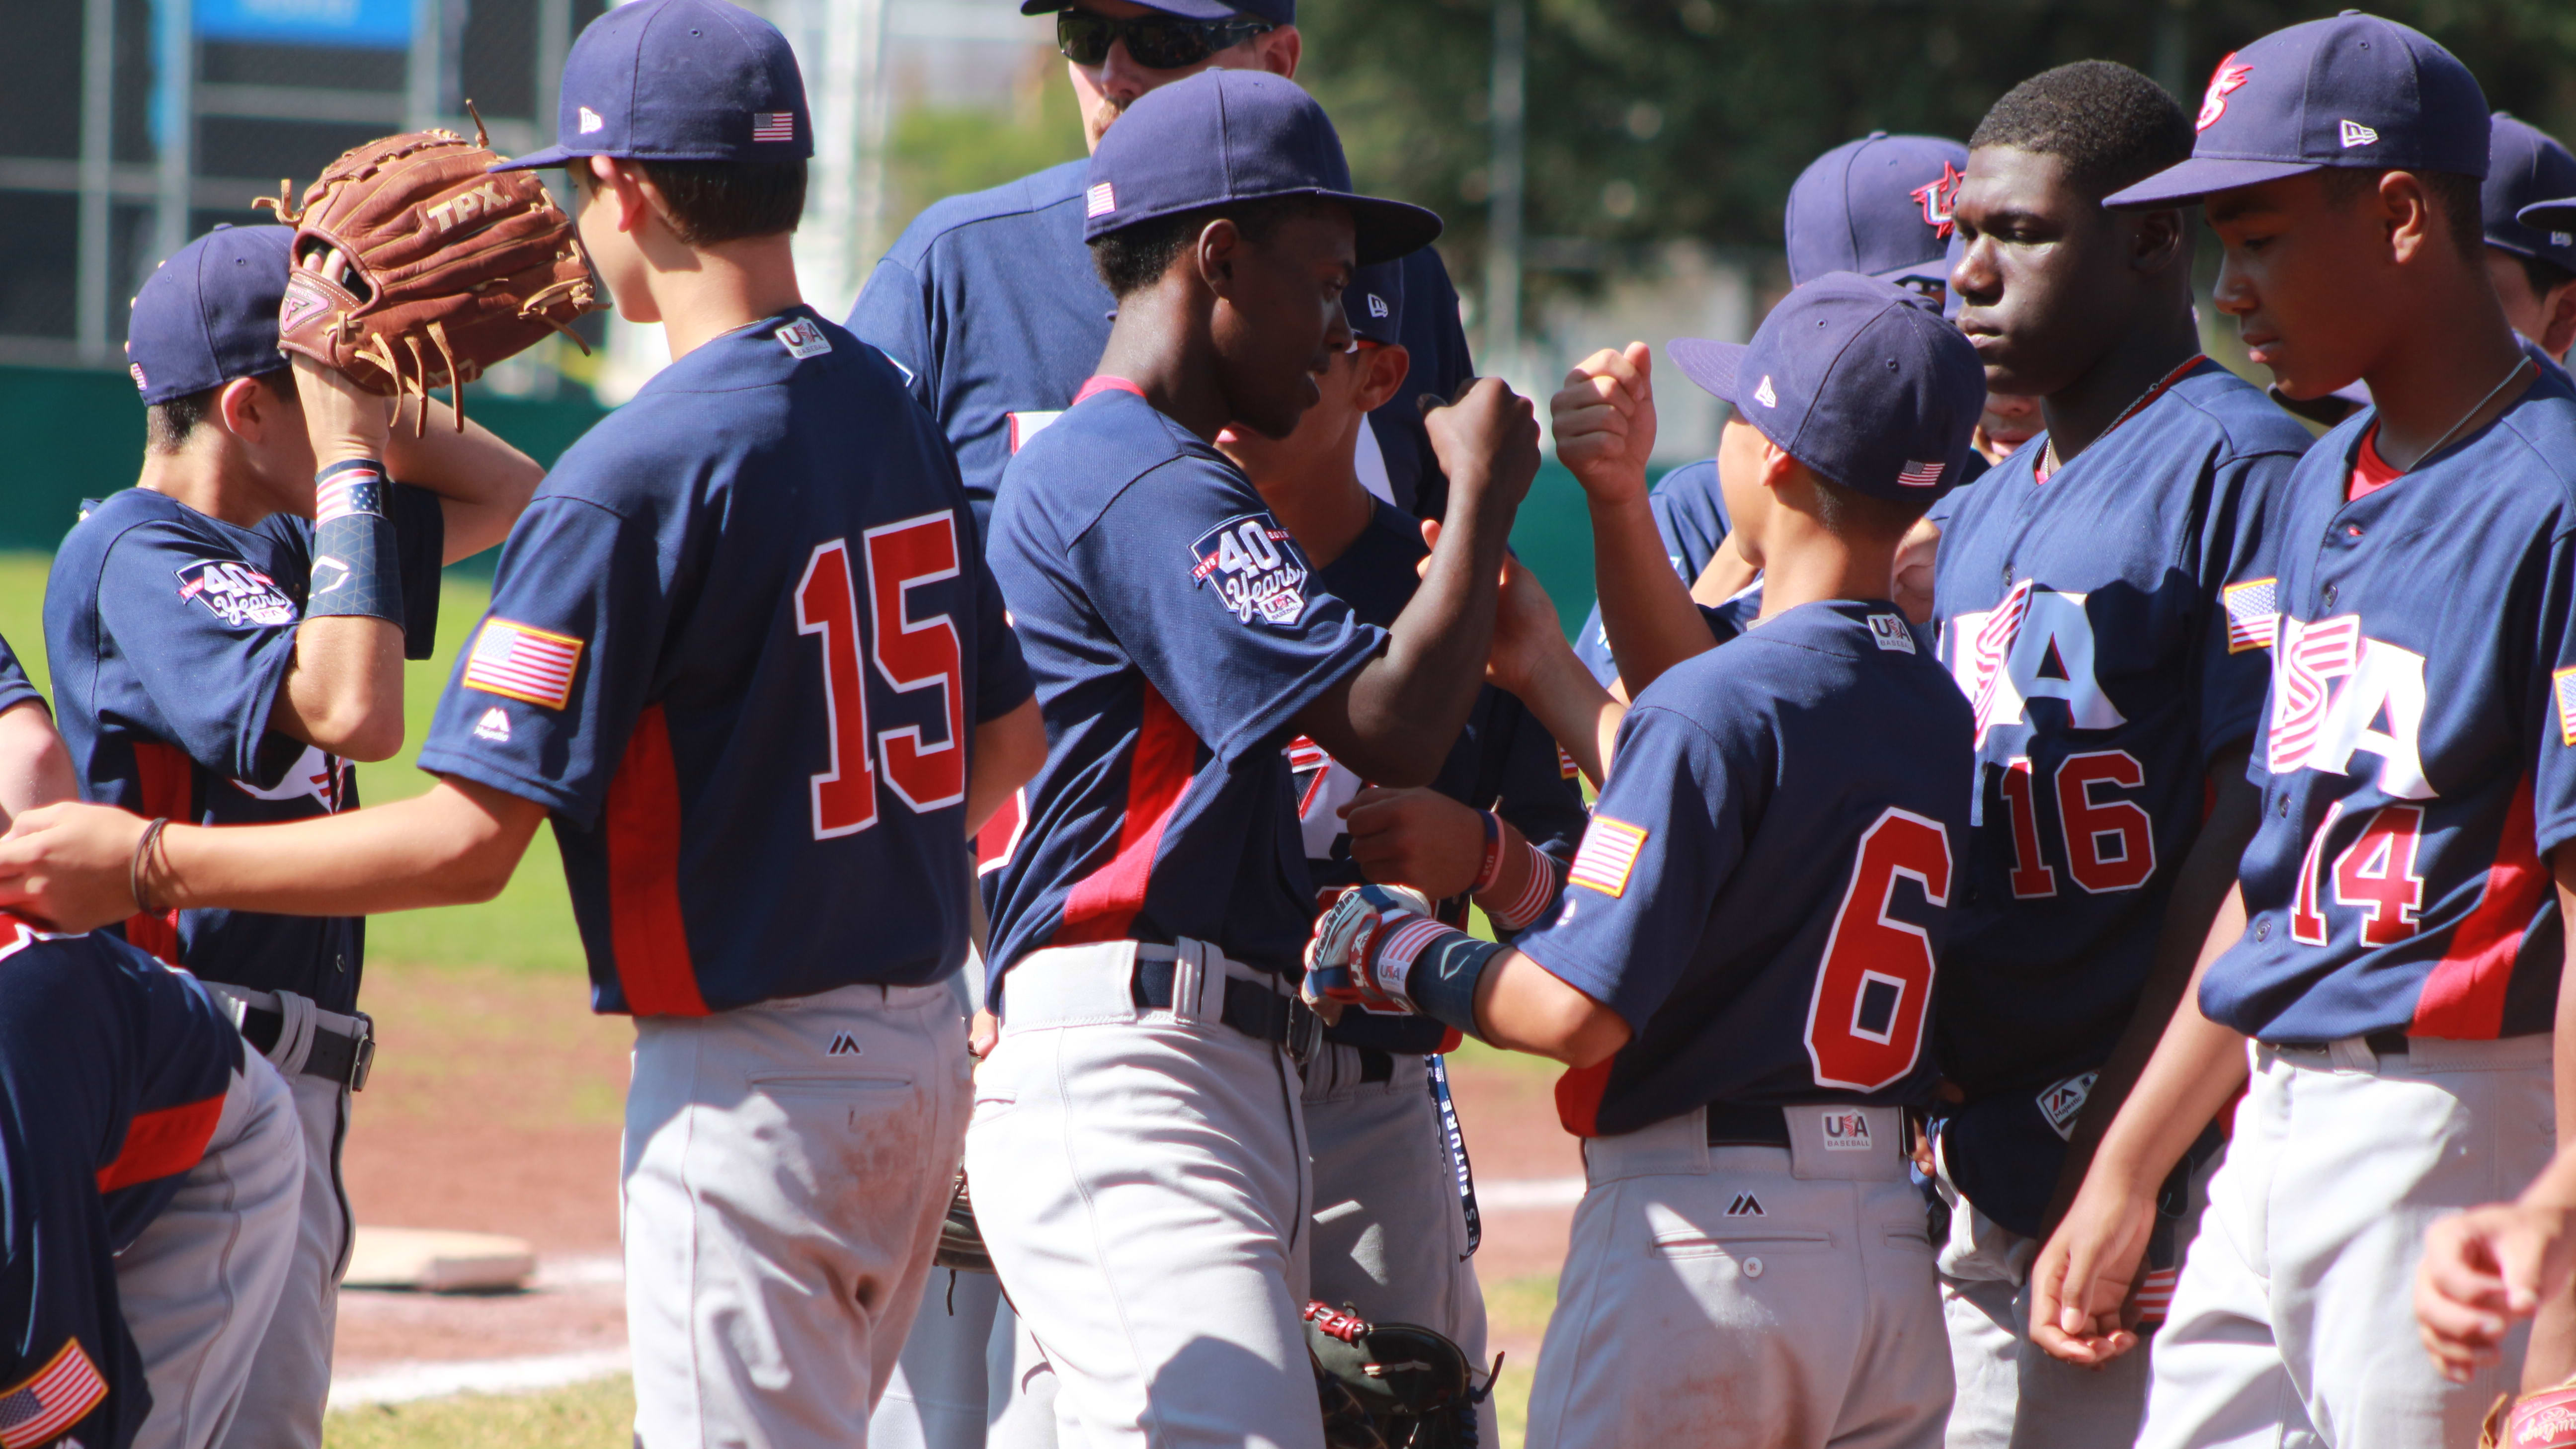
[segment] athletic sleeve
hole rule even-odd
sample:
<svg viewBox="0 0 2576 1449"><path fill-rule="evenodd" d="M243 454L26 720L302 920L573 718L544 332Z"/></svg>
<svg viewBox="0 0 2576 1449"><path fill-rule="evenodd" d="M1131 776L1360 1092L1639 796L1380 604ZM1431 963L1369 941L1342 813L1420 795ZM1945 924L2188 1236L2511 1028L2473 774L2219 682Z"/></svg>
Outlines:
<svg viewBox="0 0 2576 1449"><path fill-rule="evenodd" d="M404 658L425 661L434 655L444 547L444 512L439 498L428 490L397 483L389 491L388 516L395 528L404 616ZM314 525L311 519L280 513L263 520L258 529L309 559L314 551Z"/></svg>
<svg viewBox="0 0 2576 1449"><path fill-rule="evenodd" d="M976 582L977 643L978 657L973 723L984 724L1010 713L1034 695L1034 685L1017 640L1004 599L988 564L973 510L961 504L956 511L968 536Z"/></svg>
<svg viewBox="0 0 2576 1449"><path fill-rule="evenodd" d="M6 640L0 638L0 714L25 703L45 704L44 698L36 689Z"/></svg>
<svg viewBox="0 0 2576 1449"><path fill-rule="evenodd" d="M2201 758L2204 765L2225 750L2249 744L2261 720L2270 677L2277 610L2278 582L2268 527L2272 502L2284 494L2297 458L2284 452L2220 461L2199 543L2202 597L2209 602L2195 647Z"/></svg>
<svg viewBox="0 0 2576 1449"><path fill-rule="evenodd" d="M500 560L489 611L463 649L436 710L419 766L432 773L459 776L546 806L586 830L595 820L658 674L671 603L654 526L586 499L553 493L533 501L509 535Z"/></svg>
<svg viewBox="0 0 2576 1449"><path fill-rule="evenodd" d="M2550 539L2539 584L2530 675L2525 687L2527 731L2536 845L2543 858L2576 835L2576 533L2563 533Z"/></svg>
<svg viewBox="0 0 2576 1449"><path fill-rule="evenodd" d="M1616 764L1577 853L1554 921L1521 936L1514 945L1549 972L1617 1013L1640 1032L1696 957L1712 905L1743 857L1762 802L1751 797L1776 776L1776 752L1765 735L1725 718L1704 724L1649 703L1630 709L1615 743Z"/></svg>
<svg viewBox="0 0 2576 1449"><path fill-rule="evenodd" d="M1254 749L1278 749L1295 714L1380 652L1385 632L1358 619L1343 601L1314 587L1311 563L1256 495L1212 461L1185 455L1148 471L1119 495L1070 546L1083 594L1153 687L1211 751L1229 762Z"/></svg>
<svg viewBox="0 0 2576 1449"><path fill-rule="evenodd" d="M101 571L97 605L104 641L122 656L159 715L159 726L197 764L222 776L270 789L303 748L268 747L269 721L282 682L293 662L301 608L277 581L238 556L225 556L163 523L143 523L122 533L109 547Z"/></svg>
<svg viewBox="0 0 2576 1449"><path fill-rule="evenodd" d="M861 291L846 324L849 331L882 352L894 364L915 400L936 416L936 368L929 321L929 293L918 274L890 256L877 262Z"/></svg>

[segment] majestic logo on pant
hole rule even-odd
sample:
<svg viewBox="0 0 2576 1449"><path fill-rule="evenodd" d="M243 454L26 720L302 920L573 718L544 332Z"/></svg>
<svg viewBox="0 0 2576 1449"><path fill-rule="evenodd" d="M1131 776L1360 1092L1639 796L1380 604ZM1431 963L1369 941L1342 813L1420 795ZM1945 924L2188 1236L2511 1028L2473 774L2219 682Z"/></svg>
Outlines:
<svg viewBox="0 0 2576 1449"><path fill-rule="evenodd" d="M840 1032L835 1034L826 1054L832 1056L861 1054L861 1048L850 1033Z"/></svg>
<svg viewBox="0 0 2576 1449"><path fill-rule="evenodd" d="M1824 1148L1829 1151L1865 1151L1874 1146L1866 1113L1856 1110L1829 1110L1820 1114Z"/></svg>
<svg viewBox="0 0 2576 1449"><path fill-rule="evenodd" d="M2377 786L2384 794L2399 799L2430 799L2436 794L2424 776L2419 753L2419 734L2426 701L2425 656L2364 636L2359 615L2342 615L2312 622L2283 617L2274 660L2266 766L2275 776L2306 768L2334 775L2352 774L2351 756L2357 752L2378 756Z"/></svg>
<svg viewBox="0 0 2576 1449"><path fill-rule="evenodd" d="M1755 1196L1749 1193L1740 1193L1734 1199L1726 1211L1726 1217L1755 1217L1766 1216L1765 1211Z"/></svg>
<svg viewBox="0 0 2576 1449"><path fill-rule="evenodd" d="M2085 609L2085 594L2038 589L2025 578L1993 610L1961 613L1951 621L1954 678L1975 709L1976 743L1982 748L1991 729L2028 724L2027 701L2042 697L2062 700L2075 729L2109 729L2127 721L2100 688L2094 675L2095 639Z"/></svg>

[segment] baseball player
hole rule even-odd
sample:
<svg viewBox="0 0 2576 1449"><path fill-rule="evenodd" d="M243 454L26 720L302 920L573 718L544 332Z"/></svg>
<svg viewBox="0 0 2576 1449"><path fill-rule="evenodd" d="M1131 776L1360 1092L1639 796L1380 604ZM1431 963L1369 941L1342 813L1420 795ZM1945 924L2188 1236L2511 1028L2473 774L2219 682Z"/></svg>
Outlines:
<svg viewBox="0 0 2576 1449"><path fill-rule="evenodd" d="M1793 287L1835 271L1860 272L1922 294L1937 305L1946 295L1952 200L1967 159L1967 148L1947 138L1874 132L1828 151L1807 166L1792 186L1784 213L1787 263ZM1759 593L1749 593L1753 571L1722 545L1730 525L1718 473L1731 464L1749 477L1759 468L1760 435L1739 416L1725 422L1714 459L1678 467L1659 481L1648 500L1651 522L1672 567L1707 611L1710 630L1719 641L1735 636L1759 611ZM1577 652L1605 688L1617 689L1620 671L1610 652L1601 603L1597 601L1577 640ZM1621 546L1623 561L1643 538L1625 525L1645 522L1595 517L1595 536ZM1597 570L1597 588L1610 595L1631 579L1623 568ZM1983 458L1971 458L1968 479L1985 466ZM1607 365L1609 359L1596 357L1576 371Z"/></svg>
<svg viewBox="0 0 2576 1449"><path fill-rule="evenodd" d="M2563 360L2576 340L2576 235L2567 216L2536 224L2520 218L2536 204L2576 194L2576 156L2546 132L2499 111L2491 119L2489 168L2481 190L2487 268L2510 325L2554 361Z"/></svg>
<svg viewBox="0 0 2576 1449"><path fill-rule="evenodd" d="M1331 1304L1355 1303L1372 1318L1425 1324L1454 1340L1474 1364L1486 1360L1484 1301L1470 1262L1478 1230L1467 1214L1438 1054L1454 1044L1443 1026L1426 1018L1345 1012L1304 1062L1304 1115L1313 1170L1312 1298ZM1587 819L1574 768L1517 698L1487 686L1430 786L1406 790L1377 788L1303 735L1289 744L1307 872L1322 901L1365 879L1409 884L1442 903L1442 918L1463 926L1472 900L1505 937L1546 913ZM1217 440L1307 556L1317 585L1370 625L1391 628L1414 594L1426 548L1413 517L1367 491L1352 464L1354 440L1374 408L1404 385L1402 265L1383 262L1358 269L1344 302L1355 342L1317 377L1320 399L1282 440L1230 428ZM1497 1442L1490 1399L1481 1408L1486 1443Z"/></svg>
<svg viewBox="0 0 2576 1449"><path fill-rule="evenodd" d="M294 1253L306 1155L293 1099L273 1067L245 1047L229 1016L195 980L105 933L69 938L0 912L0 1293L0 1442L33 1447L64 1442L196 1449L221 1442L234 1419ZM77 795L77 782L43 702L4 640L0 642L0 819Z"/></svg>
<svg viewBox="0 0 2576 1449"><path fill-rule="evenodd" d="M288 227L219 228L176 252L138 291L129 325L128 364L147 409L147 448L137 486L90 505L59 548L48 581L44 625L63 733L82 796L154 818L220 826L319 817L357 804L350 760L388 758L402 743L402 660L430 654L441 565L497 543L542 474L536 464L476 426L388 430L385 405L327 368L289 364L278 348L278 311L290 270ZM328 1388L337 1282L349 1251L350 1215L338 1168L352 1092L363 1085L373 1050L372 1026L358 1008L364 938L360 922L224 910L138 912L119 927L127 940L198 975L290 1083L308 1160L294 1266L236 1422L244 1446L318 1445ZM363 458L369 509L349 508L349 483L317 484L317 463L348 472ZM371 548L380 577L356 578L342 563Z"/></svg>
<svg viewBox="0 0 2576 1449"><path fill-rule="evenodd" d="M1478 698L1506 532L1539 461L1528 404L1486 379L1430 419L1452 487L1449 529L1392 628L1379 629L1318 585L1312 561L1214 440L1222 430L1290 436L1351 336L1342 301L1355 265L1397 259L1437 235L1438 218L1411 206L1353 195L1339 142L1321 108L1290 80L1219 69L1162 87L1136 101L1092 158L1085 229L1119 312L1096 378L1012 460L993 514L992 558L1036 679L1050 742L1023 836L999 875L991 960L1001 1036L978 1070L965 1161L1001 1283L1059 1380L1056 1415L1067 1442L1317 1446L1322 1432L1300 1324L1311 1242L1305 1137L1289 1045L1303 1038L1293 985L1314 909L1285 747L1301 734L1362 778L1396 789L1432 783Z"/></svg>
<svg viewBox="0 0 2576 1449"><path fill-rule="evenodd" d="M2576 808L2576 650L2567 607L2576 574L2576 387L2526 354L2504 319L2487 273L2477 194L2490 147L2486 104L2468 70L2419 32L2350 11L2270 34L2222 61L2204 98L2192 159L2105 199L2113 207L2163 208L2198 199L2227 250L2214 295L2288 395L2309 398L2366 378L2376 404L2314 444L2273 505L2278 578L2269 706L2251 758L2260 823L2201 953L2195 1005L2178 1010L2032 1271L2031 1332L2060 1357L2098 1364L2134 1346L2120 1309L2155 1219L2154 1191L2233 1092L2246 1091L2155 1346L2142 1447L2252 1442L2428 1447L2469 1443L2494 1392L2523 1371L2520 1335L2466 1386L2445 1382L2419 1350L2408 1297L2426 1225L2538 1173L2566 1112L2553 1088L2551 1024L2568 956L2558 899L2576 872L2559 848Z"/></svg>
<svg viewBox="0 0 2576 1449"><path fill-rule="evenodd" d="M970 828L1025 777L1041 749L1036 712L946 446L880 355L801 304L790 249L814 132L790 48L766 21L717 0L638 0L592 23L567 57L556 145L508 165L568 165L582 197L581 240L627 317L665 323L676 357L639 398L568 449L504 547L487 614L442 698L421 764L441 781L415 800L298 826L140 835L131 816L67 808L10 846L50 919L94 915L131 880L149 900L324 915L487 898L506 879L540 821L554 819L599 1010L637 1018L621 1187L639 1443L863 1441L867 1417L921 1294L967 1111L964 1027L945 979L965 959Z"/></svg>
<svg viewBox="0 0 2576 1449"><path fill-rule="evenodd" d="M1941 657L1977 714L1978 803L1935 1031L1946 1088L1934 1113L1939 1191L1952 1209L1941 1278L1961 1390L1947 1440L1954 1449L2124 1443L2134 1436L2146 1393L2143 1355L2096 1375L2058 1362L2027 1343L2027 1265L2178 1000L2254 825L2258 799L2243 766L2266 687L2275 590L2264 512L2309 442L2309 433L2199 349L2191 286L2191 230L2180 208L2105 211L2102 198L2190 156L2192 126L2168 93L2128 66L2090 60L2042 72L2001 97L1978 126L1955 214L1966 249L1951 279L1993 392L2040 397L2046 429L1948 506L1935 579ZM2172 1182L2145 1307L2157 1308L2190 1228L2187 1172Z"/></svg>
<svg viewBox="0 0 2576 1449"><path fill-rule="evenodd" d="M1573 1067L1556 1091L1563 1124L1585 1139L1587 1181L1530 1405L1530 1445L1937 1446L1952 1393L1923 1198L1907 1177L1904 1108L1927 1099L1929 997L1967 829L1971 713L1884 594L1901 536L1963 464L1984 388L1974 352L1958 331L1891 284L1837 273L1793 291L1746 346L1677 341L1675 361L1762 430L1770 506L1736 532L1767 576L1761 621L1742 637L1661 672L1624 715L1600 799L1555 916L1508 946L1466 937L1373 885L1347 892L1316 927L1308 989L1328 996L1419 1011L1495 1044L1553 1057ZM1568 734L1613 706L1547 629L1519 611L1495 652L1498 675ZM1651 401L1631 397L1627 426L1578 433L1568 466L1624 471L1641 495Z"/></svg>

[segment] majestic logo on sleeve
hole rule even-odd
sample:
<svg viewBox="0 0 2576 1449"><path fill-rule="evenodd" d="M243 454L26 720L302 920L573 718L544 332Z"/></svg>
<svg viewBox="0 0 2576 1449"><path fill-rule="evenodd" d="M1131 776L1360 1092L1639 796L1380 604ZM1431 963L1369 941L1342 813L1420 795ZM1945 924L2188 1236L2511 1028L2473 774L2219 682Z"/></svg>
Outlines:
<svg viewBox="0 0 2576 1449"><path fill-rule="evenodd" d="M2125 717L2101 690L2094 675L2095 639L2084 606L2086 595L2041 589L2025 578L1993 610L1965 612L1952 619L1952 636L1959 641L1952 666L1954 677L1974 709L1977 743L1981 748L1994 728L2028 723L2027 704L2033 698L2055 698L2065 703L2073 729L2106 729L2125 723Z"/></svg>
<svg viewBox="0 0 2576 1449"><path fill-rule="evenodd" d="M239 560L207 560L190 563L177 571L179 598L200 603L230 627L274 627L293 623L298 617L298 607L268 575Z"/></svg>
<svg viewBox="0 0 2576 1449"><path fill-rule="evenodd" d="M1213 580L1220 600L1242 623L1251 624L1257 615L1264 623L1284 627L1296 624L1306 609L1304 586L1310 574L1291 536L1267 513L1240 515L1204 533L1191 545L1193 584L1202 586Z"/></svg>
<svg viewBox="0 0 2576 1449"><path fill-rule="evenodd" d="M2357 752L2377 756L2377 788L2397 800L2434 798L2419 760L2419 735L2426 699L2424 656L2363 635L2360 616L2349 614L2312 622L2283 617L2275 651L2266 765L2275 776L2304 768L2338 775L2351 773L2351 757Z"/></svg>
<svg viewBox="0 0 2576 1449"><path fill-rule="evenodd" d="M1955 198L1964 176L1945 158L1941 175L1910 193L1920 205L1925 224L1935 229L1937 238L1946 242L1952 237L1955 227L1953 212Z"/></svg>
<svg viewBox="0 0 2576 1449"><path fill-rule="evenodd" d="M2218 65L2206 90L2203 102L2195 121L2195 130L2205 131L2219 120L2227 109L2226 98L2244 86L2250 77L2250 64L2238 62L2236 52L2230 52Z"/></svg>

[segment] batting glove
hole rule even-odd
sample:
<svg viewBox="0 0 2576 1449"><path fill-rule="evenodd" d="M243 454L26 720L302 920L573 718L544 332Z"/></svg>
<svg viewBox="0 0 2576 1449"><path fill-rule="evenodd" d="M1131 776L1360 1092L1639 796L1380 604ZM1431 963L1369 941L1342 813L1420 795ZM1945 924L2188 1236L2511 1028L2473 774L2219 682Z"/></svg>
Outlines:
<svg viewBox="0 0 2576 1449"><path fill-rule="evenodd" d="M1301 992L1311 1004L1329 1002L1387 1013L1412 1014L1416 1009L1405 990L1405 979L1420 944L1411 938L1446 933L1452 929L1438 922L1426 897L1406 887L1365 884L1347 888L1318 920L1306 953L1307 972Z"/></svg>

